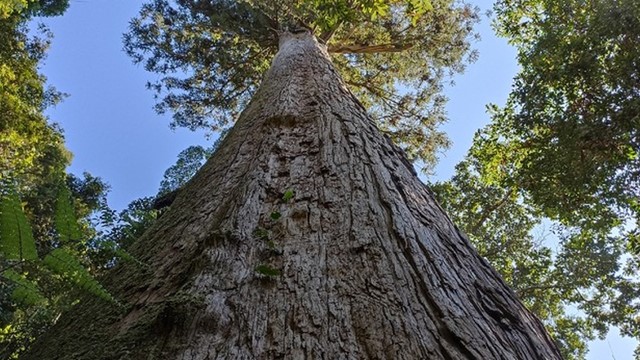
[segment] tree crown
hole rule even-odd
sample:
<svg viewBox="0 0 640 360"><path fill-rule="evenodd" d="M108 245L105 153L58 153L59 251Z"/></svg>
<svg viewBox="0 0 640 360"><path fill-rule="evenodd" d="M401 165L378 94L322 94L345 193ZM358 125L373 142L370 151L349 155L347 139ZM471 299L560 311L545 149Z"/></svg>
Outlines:
<svg viewBox="0 0 640 360"><path fill-rule="evenodd" d="M173 125L195 129L202 128L217 131L228 127L252 96L277 49L279 31L301 27L309 29L326 45L345 81L378 121L379 127L405 149L410 158L420 160L428 167L435 162L437 149L448 145L448 139L436 127L446 119L444 108L446 99L441 93L447 75L462 71L466 62L474 59L475 55L470 49L474 23L478 20L477 10L465 4L449 0L425 1L336 0L236 1L152 0L144 5L140 13L130 24L130 31L124 35L125 49L135 62L142 63L148 71L162 74L160 80L147 86L156 92L158 112L173 112Z"/></svg>

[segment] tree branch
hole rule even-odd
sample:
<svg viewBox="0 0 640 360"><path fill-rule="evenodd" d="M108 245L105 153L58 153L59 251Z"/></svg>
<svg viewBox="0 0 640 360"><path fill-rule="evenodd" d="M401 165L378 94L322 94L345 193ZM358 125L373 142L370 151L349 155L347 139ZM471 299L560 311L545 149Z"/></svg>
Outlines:
<svg viewBox="0 0 640 360"><path fill-rule="evenodd" d="M410 49L416 45L413 43L406 44L389 44L367 45L351 44L353 45L328 45L328 52L333 53L343 54L350 53L378 53L401 52Z"/></svg>
<svg viewBox="0 0 640 360"><path fill-rule="evenodd" d="M497 210L501 207L508 201L512 194L513 190L508 190L505 194L503 198L496 203L489 207L484 209L480 218L473 226L470 231L471 234L475 234L488 218L493 212Z"/></svg>
<svg viewBox="0 0 640 360"><path fill-rule="evenodd" d="M529 286L519 289L513 289L520 298L524 298L526 296L531 292L535 290L546 290L559 289L563 289L565 288L565 284L555 284L551 285L535 285ZM580 296L582 297L581 293Z"/></svg>
<svg viewBox="0 0 640 360"><path fill-rule="evenodd" d="M318 38L322 40L324 44L327 44L331 38L340 27L342 26L343 22L341 21L337 24L331 29L325 31L318 36Z"/></svg>

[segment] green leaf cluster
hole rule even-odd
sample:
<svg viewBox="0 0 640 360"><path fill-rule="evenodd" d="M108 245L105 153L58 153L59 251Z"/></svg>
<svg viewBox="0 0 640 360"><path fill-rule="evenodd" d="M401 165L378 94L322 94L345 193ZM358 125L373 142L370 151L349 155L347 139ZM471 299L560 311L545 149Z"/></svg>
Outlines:
<svg viewBox="0 0 640 360"><path fill-rule="evenodd" d="M60 15L69 7L69 0L3 0L0 4L0 20L9 18L13 16L31 17L32 16L53 16Z"/></svg>
<svg viewBox="0 0 640 360"><path fill-rule="evenodd" d="M2 277L15 285L12 294L12 299L17 302L21 303L23 306L27 307L45 304L47 300L34 282L29 280L25 275L10 268L6 270L2 273Z"/></svg>
<svg viewBox="0 0 640 360"><path fill-rule="evenodd" d="M294 198L295 194L295 193L293 190L289 189L288 191L287 189L283 195L282 199L284 203L287 203Z"/></svg>
<svg viewBox="0 0 640 360"><path fill-rule="evenodd" d="M508 39L517 49L521 67L506 105L502 108L491 106L492 122L479 136L482 153L494 147L509 147L513 156L503 155L503 163L518 163L506 171L494 164L492 171L504 181L522 187L533 202L539 205L547 216L569 223L579 223L586 219L598 219L599 226L610 226L640 219L638 200L640 181L640 71L637 64L640 53L640 4L633 0L611 1L587 1L512 0L496 2L494 9L496 16L494 25L498 33Z"/></svg>
<svg viewBox="0 0 640 360"><path fill-rule="evenodd" d="M89 247L96 250L92 256L96 259L95 263L99 264L100 270L105 270L112 267L116 258L134 262L140 264L140 262L127 252L128 247L154 224L161 212L153 208L155 197L146 197L133 200L126 208L117 214L112 210L102 213L99 226L103 229L91 240Z"/></svg>
<svg viewBox="0 0 640 360"><path fill-rule="evenodd" d="M261 264L256 267L255 271L259 274L269 277L276 277L280 275L281 271L277 269L271 267L271 266L263 264Z"/></svg>
<svg viewBox="0 0 640 360"><path fill-rule="evenodd" d="M192 178L214 151L215 147L206 149L201 146L190 146L179 153L176 163L168 168L165 172L160 185L159 194L165 194L181 188L186 182Z"/></svg>
<svg viewBox="0 0 640 360"><path fill-rule="evenodd" d="M477 10L465 3L449 0L411 0L407 1L355 0L290 0L274 2L257 0L235 1L152 0L144 4L138 16L131 21L129 31L124 37L126 51L136 63L142 63L147 70L161 75L159 82L147 84L156 94L158 101L156 109L161 113L170 112L174 115L172 125L193 129L202 128L215 131L228 128L255 92L277 49L279 32L288 29L307 28L326 44L335 64L348 85L378 121L378 125L406 150L407 156L421 161L427 170L435 163L437 151L449 144L445 134L437 129L446 119L444 108L447 98L442 94L444 81L452 74L463 71L466 63L474 60L476 55L470 48L474 37L473 25L479 20Z"/></svg>
<svg viewBox="0 0 640 360"><path fill-rule="evenodd" d="M51 174L63 172L70 159L70 154L64 149L62 135L57 127L48 123L42 112L47 106L57 103L63 95L52 89L45 89L44 85L46 80L38 71L38 64L44 56L48 43L48 32L43 32L45 38L29 38L23 18L16 16L0 21L0 180L5 180L10 177L34 184L42 183L51 178Z"/></svg>
<svg viewBox="0 0 640 360"><path fill-rule="evenodd" d="M71 198L71 193L67 187L62 187L59 192L58 198L56 199L55 222L55 227L58 232L58 238L61 243L69 243L73 241L80 241L82 237L82 233L80 229L72 207Z"/></svg>
<svg viewBox="0 0 640 360"><path fill-rule="evenodd" d="M276 211L275 211L270 214L270 218L272 221L276 221L280 219L282 215L280 212Z"/></svg>
<svg viewBox="0 0 640 360"><path fill-rule="evenodd" d="M64 247L57 247L48 252L41 263L57 274L69 278L73 283L98 296L112 300L93 278L85 267L77 257L73 245L82 242L78 236L82 236L77 225L77 221L70 212L71 204L68 198L69 193L68 188L60 191L56 216L56 231L59 242ZM0 200L0 257L10 265L7 275L8 280L15 280L17 272L12 268L21 267L22 263L31 262L38 265L39 259L36 249L36 242L27 219L21 205L20 199L15 191L7 190Z"/></svg>
<svg viewBox="0 0 640 360"><path fill-rule="evenodd" d="M65 248L57 248L47 254L43 260L43 264L53 272L61 276L80 288L88 292L105 300L114 302L115 300L90 274L84 265L79 261L75 255Z"/></svg>

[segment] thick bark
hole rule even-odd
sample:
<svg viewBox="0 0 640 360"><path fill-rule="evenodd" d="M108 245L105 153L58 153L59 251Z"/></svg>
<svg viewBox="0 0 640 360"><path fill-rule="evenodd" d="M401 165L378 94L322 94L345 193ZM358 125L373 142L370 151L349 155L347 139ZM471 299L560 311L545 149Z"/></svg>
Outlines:
<svg viewBox="0 0 640 360"><path fill-rule="evenodd" d="M150 272L132 265L119 266L108 279L116 294L132 305L120 310L91 298L76 308L36 345L28 358L75 359L349 359L560 359L558 352L539 321L524 308L511 291L444 214L398 148L382 136L365 110L342 83L324 48L309 34L284 34L279 52L258 93L214 156L177 197L170 210L135 245L134 254L149 265ZM282 200L288 189L296 193L291 201Z"/></svg>

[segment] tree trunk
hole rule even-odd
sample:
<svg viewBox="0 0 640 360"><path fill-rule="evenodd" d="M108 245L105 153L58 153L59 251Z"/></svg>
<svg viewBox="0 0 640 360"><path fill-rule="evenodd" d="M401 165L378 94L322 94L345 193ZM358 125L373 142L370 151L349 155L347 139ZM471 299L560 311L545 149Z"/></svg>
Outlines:
<svg viewBox="0 0 640 360"><path fill-rule="evenodd" d="M309 34L283 34L276 57L259 90L217 152L180 193L169 210L134 246L133 253L149 266L119 265L108 278L107 286L128 305L120 308L89 298L61 319L51 332L41 339L26 358L35 359L524 359L561 359L558 351L538 319L528 312L488 263L479 257L466 237L450 222L397 146L381 134L365 110L344 85L322 46Z"/></svg>

